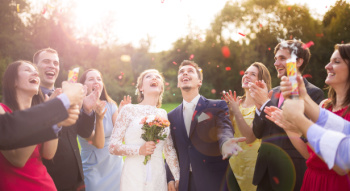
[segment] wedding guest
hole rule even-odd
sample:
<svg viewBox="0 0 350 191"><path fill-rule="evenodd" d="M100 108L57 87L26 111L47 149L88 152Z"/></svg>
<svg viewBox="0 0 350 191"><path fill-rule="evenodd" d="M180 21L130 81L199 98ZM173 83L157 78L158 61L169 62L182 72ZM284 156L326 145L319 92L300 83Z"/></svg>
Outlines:
<svg viewBox="0 0 350 191"><path fill-rule="evenodd" d="M260 147L261 141L260 139L256 139L252 129L252 123L254 118L256 106L252 97L251 97L248 84L251 83L255 83L259 81L261 83L266 83L267 88L266 95L271 88L271 77L269 72L265 65L259 62L255 62L248 67L244 74L242 78L242 87L245 93L242 97L236 97L236 93L235 90L233 96L231 90L223 94L224 98L228 104L230 112L230 119L233 125L234 131L236 137L246 137L246 142L239 142L238 145L244 150L237 155L233 155L229 160L231 168L241 190L256 190L256 186L252 184L254 171L259 147Z"/></svg>
<svg viewBox="0 0 350 191"><path fill-rule="evenodd" d="M54 182L48 173L45 167L42 163L41 158L51 159L56 153L58 138L38 144L11 150L1 150L0 153L0 176L2 180L0 182L0 190L56 190ZM4 74L3 81L3 94L4 104L1 104L0 111L1 114L14 111L27 109L44 101L42 94L39 88L40 80L36 67L28 61L19 60L12 63L8 66ZM41 116L35 116L39 118Z"/></svg>
<svg viewBox="0 0 350 191"><path fill-rule="evenodd" d="M87 86L87 94L97 90L99 99L95 110L96 116L95 126L94 130L89 138L78 137L81 147L81 154L84 176L85 187L87 191L102 190L119 190L120 186L120 181L123 164L123 160L121 156L110 154L108 148L110 141L110 139L115 122L118 115L118 108L115 102L110 98L104 85L101 73L95 69L88 69L81 75L79 82ZM128 97L128 101L124 100L121 102L120 107L123 105L131 102L129 95Z"/></svg>
<svg viewBox="0 0 350 191"><path fill-rule="evenodd" d="M141 123L144 118L158 115L167 120L167 114L164 109L160 109L162 101L162 97L164 90L164 80L158 70L150 69L142 72L137 80L136 91L138 98L139 104L128 104L123 107L119 113L111 137L109 148L110 153L114 155L121 155L126 156L121 178L121 191L137 190L152 191L156 190L162 191L166 191L167 187L165 167L163 157L163 153L172 173L173 173L176 181L179 181L179 166L176 153L170 133L169 127L165 127L165 131L166 135L165 140L161 140L156 144L152 141L146 141L141 138L143 124ZM143 163L146 155L151 155L151 159L145 164Z"/></svg>
<svg viewBox="0 0 350 191"><path fill-rule="evenodd" d="M350 69L350 43L346 44L337 44L328 64L325 67L328 73L325 83L329 86L328 99L327 99L320 103L320 106L340 116L349 121L350 117L349 107L350 103L350 75L349 77ZM348 178L350 173L341 173L337 167L329 170L326 163L308 146L308 149L310 156L307 161L307 169L305 173L303 184L301 190L319 190L323 191L334 190L350 190L350 181ZM306 97L304 91L305 86L300 81L301 87L301 92L302 98ZM318 172L322 171L322 173Z"/></svg>
<svg viewBox="0 0 350 191"><path fill-rule="evenodd" d="M226 159L232 155L237 153L242 150L236 143L246 140L243 138L233 138L233 128L229 116L229 110L225 101L221 100L209 100L199 94L200 87L202 86L203 74L200 67L193 61L184 60L179 67L178 74L178 86L182 92L183 101L180 105L168 114L170 125L171 135L174 141L178 156L180 167L180 175L179 190L192 190L208 191L217 190L227 190L227 181L225 175L230 163ZM177 185L172 180L171 173L168 173L169 188L173 188Z"/></svg>
<svg viewBox="0 0 350 191"><path fill-rule="evenodd" d="M75 124L69 126L63 125L60 130L58 136L59 137L57 151L53 159L49 160L44 159L43 162L52 178L53 179L58 190L84 190L84 178L80 153L77 141L77 134L85 138L90 137L94 127L95 115L93 111L93 108L96 104L98 98L97 91L85 97L82 103L82 107L79 118ZM55 88L55 84L59 71L60 71L58 54L56 50L50 48L46 48L38 51L34 54L33 59L34 64L38 67L39 75L41 81L40 86L41 90L45 95L53 97L60 94L60 88Z"/></svg>
<svg viewBox="0 0 350 191"><path fill-rule="evenodd" d="M84 95L83 86L80 84L75 84L66 82L62 82L62 89L63 93L56 98L34 106L28 109L17 111L11 113L0 114L0 128L2 133L0 135L0 150L4 150L15 149L40 143L57 138L55 131L57 128L57 123L68 118L68 114L67 110L71 105L75 105L81 101ZM78 115L74 113L70 113L69 121L72 125L76 122ZM40 119L35 119L36 116L40 116ZM55 107L55 111L51 109Z"/></svg>
<svg viewBox="0 0 350 191"><path fill-rule="evenodd" d="M271 121L266 116L265 107L274 106L280 108L283 104L284 99L278 86L272 89L273 93L270 99L266 96L266 87L260 87L255 84L250 84L250 92L256 104L257 108L253 122L253 132L256 137L262 139L261 148L260 146L253 179L253 184L257 186L257 190L292 190L299 191L302 185L304 175L306 168L305 159L302 154L307 154L306 144L300 138L296 139L290 139L286 131ZM286 66L287 60L295 56L296 60L297 73L301 74L308 64L311 55L308 48L304 48L304 43L296 40L288 40L280 43L275 47L274 54L275 61L274 65L279 79L286 74ZM323 91L304 79L308 93L313 100L318 103L322 101L323 97ZM297 149L295 145L301 146Z"/></svg>

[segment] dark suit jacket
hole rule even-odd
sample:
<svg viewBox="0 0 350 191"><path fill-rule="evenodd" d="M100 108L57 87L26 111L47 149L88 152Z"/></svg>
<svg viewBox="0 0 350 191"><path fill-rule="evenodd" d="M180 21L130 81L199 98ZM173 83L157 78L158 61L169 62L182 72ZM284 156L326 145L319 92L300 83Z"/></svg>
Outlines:
<svg viewBox="0 0 350 191"><path fill-rule="evenodd" d="M62 102L57 98L50 101L37 105L26 110L20 111L16 111L11 114L7 113L3 115L0 115L0 149L2 150L15 149L44 142L53 139L58 138L51 127L61 121L65 120L68 116L67 111Z"/></svg>
<svg viewBox="0 0 350 191"><path fill-rule="evenodd" d="M90 137L92 132L94 128L95 115L89 116L82 111L76 124L68 127L62 127L62 129L59 133L59 137L57 150L55 155L53 159L49 160L43 159L43 162L47 169L49 173L53 179L58 190L76 190L76 188L83 185L84 178L80 153L77 141L77 133L82 137L86 138Z"/></svg>
<svg viewBox="0 0 350 191"><path fill-rule="evenodd" d="M303 180L303 178L306 168L305 160L295 148L289 139L284 130L266 118L266 114L263 110L259 117L256 113L253 122L253 132L257 138L262 139L262 143L258 155L256 163L253 181L254 186L260 184L264 176L269 176L270 183L275 190L293 190L300 190ZM307 91L310 96L316 103L320 103L324 97L323 91L306 80L305 78L304 81ZM273 93L270 101L264 106L278 106L280 90L280 86L273 88Z"/></svg>
<svg viewBox="0 0 350 191"><path fill-rule="evenodd" d="M229 111L226 102L221 100L209 100L201 96L196 107L191 125L189 136L187 134L184 122L183 113L183 104L180 105L168 114L170 124L171 133L178 156L180 168L180 179L179 190L184 191L188 189L190 164L191 164L195 184L197 190L206 191L221 190L225 180L225 173L228 167L229 167L228 160L222 160L221 149L222 144L228 139L233 137L233 130L231 122L229 118ZM171 175L169 169L167 169L167 175L169 180Z"/></svg>

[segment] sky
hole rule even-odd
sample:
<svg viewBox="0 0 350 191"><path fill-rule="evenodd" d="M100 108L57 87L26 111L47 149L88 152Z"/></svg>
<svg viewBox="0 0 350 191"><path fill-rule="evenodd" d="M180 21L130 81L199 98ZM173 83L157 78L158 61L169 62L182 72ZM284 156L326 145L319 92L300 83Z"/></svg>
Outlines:
<svg viewBox="0 0 350 191"><path fill-rule="evenodd" d="M89 30L102 20L104 20L112 15L115 24L113 28L109 29L115 35L118 40L117 42L121 44L131 43L137 47L141 39L147 39L148 35L151 39L151 43L150 52L157 52L170 49L176 40L189 34L191 30L197 34L202 33L209 29L212 22L228 0L75 0L77 5L75 12L76 16L74 17L77 26L82 29ZM313 16L321 19L325 13L337 0L286 0L287 4L306 4L310 9ZM54 4L56 0L28 0L32 2L32 9L36 9L41 12L43 8L36 5L43 3L47 5ZM60 3L68 2L70 0L60 0Z"/></svg>

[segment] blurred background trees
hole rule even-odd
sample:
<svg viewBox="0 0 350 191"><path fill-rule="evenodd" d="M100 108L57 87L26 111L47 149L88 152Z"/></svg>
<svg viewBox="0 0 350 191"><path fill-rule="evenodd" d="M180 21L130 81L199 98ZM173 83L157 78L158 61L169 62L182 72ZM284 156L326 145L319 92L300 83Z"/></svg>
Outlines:
<svg viewBox="0 0 350 191"><path fill-rule="evenodd" d="M178 102L182 100L180 91L177 87L177 73L178 67L183 60L193 60L203 68L204 81L200 93L206 97L218 99L222 90L236 90L239 94L243 93L241 87L241 74L252 62L262 62L269 68L274 86L279 84L274 67L274 48L280 40L298 39L306 43L310 41L314 41L314 46L309 47L312 54L310 62L304 73L309 75L308 80L321 88L325 87L324 81L326 74L324 67L329 61L335 44L350 42L350 4L343 0L337 1L321 19L312 16L308 7L299 5L285 5L282 0L247 0L236 2L228 1L223 9L215 17L205 34L193 30L185 37L178 39L170 50L154 53L149 51L152 44L152 37L141 40L138 48L130 44L121 44L115 35L112 35L112 25L116 21L107 16L93 31L87 31L77 34L68 9L64 10L54 9L47 9L44 17L42 13L30 13L27 0L0 0L0 78L9 63L19 59L32 60L32 56L37 50L48 47L55 48L59 52L61 72L57 81L57 86L67 78L68 70L79 66L81 71L90 68L95 68L101 71L106 86L112 98L118 102L126 95L132 95L135 104L136 99L134 95L137 76L145 69L155 68L163 72L166 81L163 102ZM75 6L74 2L67 6ZM19 12L16 8L20 3Z"/></svg>

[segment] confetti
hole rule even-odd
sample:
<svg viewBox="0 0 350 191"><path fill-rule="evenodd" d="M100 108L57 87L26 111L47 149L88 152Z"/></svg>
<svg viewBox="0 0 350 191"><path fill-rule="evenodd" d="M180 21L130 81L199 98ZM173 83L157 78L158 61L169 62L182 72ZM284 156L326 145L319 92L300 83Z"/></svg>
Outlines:
<svg viewBox="0 0 350 191"><path fill-rule="evenodd" d="M169 83L167 82L164 84L167 86L169 86Z"/></svg>
<svg viewBox="0 0 350 191"><path fill-rule="evenodd" d="M134 86L136 84L134 82L130 85Z"/></svg>
<svg viewBox="0 0 350 191"><path fill-rule="evenodd" d="M268 50L270 51L271 49L269 46Z"/></svg>
<svg viewBox="0 0 350 191"><path fill-rule="evenodd" d="M310 48L313 44L314 46L314 42L313 41L309 41L309 42L303 45L302 48L305 49Z"/></svg>
<svg viewBox="0 0 350 191"><path fill-rule="evenodd" d="M242 76L243 76L245 72L245 71L242 70L238 73Z"/></svg>
<svg viewBox="0 0 350 191"><path fill-rule="evenodd" d="M292 10L291 9L291 7L288 7L288 11Z"/></svg>
<svg viewBox="0 0 350 191"><path fill-rule="evenodd" d="M214 107L216 107L216 104L213 104Z"/></svg>
<svg viewBox="0 0 350 191"><path fill-rule="evenodd" d="M177 64L174 60L173 63L174 65L178 65Z"/></svg>
<svg viewBox="0 0 350 191"><path fill-rule="evenodd" d="M119 74L118 79L121 80L123 76L121 74L120 76Z"/></svg>
<svg viewBox="0 0 350 191"><path fill-rule="evenodd" d="M152 57L152 61L154 61L154 57Z"/></svg>
<svg viewBox="0 0 350 191"><path fill-rule="evenodd" d="M165 0L161 0L161 3L164 3Z"/></svg>
<svg viewBox="0 0 350 191"><path fill-rule="evenodd" d="M293 39L293 35L290 35L289 39L290 38L291 41Z"/></svg>
<svg viewBox="0 0 350 191"><path fill-rule="evenodd" d="M219 65L217 65L217 68L219 68Z"/></svg>
<svg viewBox="0 0 350 191"><path fill-rule="evenodd" d="M194 57L194 55L192 53L189 58L191 61Z"/></svg>
<svg viewBox="0 0 350 191"><path fill-rule="evenodd" d="M227 46L223 46L221 50L224 57L226 58L230 57L230 51L228 47Z"/></svg>
<svg viewBox="0 0 350 191"><path fill-rule="evenodd" d="M274 96L276 99L280 99L279 98L281 94L279 91L278 93L274 94Z"/></svg>
<svg viewBox="0 0 350 191"><path fill-rule="evenodd" d="M260 25L258 26L262 28L264 26L262 24L258 24Z"/></svg>
<svg viewBox="0 0 350 191"><path fill-rule="evenodd" d="M276 184L279 184L279 179L277 177L273 177L273 181L274 180Z"/></svg>
<svg viewBox="0 0 350 191"><path fill-rule="evenodd" d="M226 67L225 69L226 71L230 71L231 69L231 67Z"/></svg>
<svg viewBox="0 0 350 191"><path fill-rule="evenodd" d="M125 73L121 72L120 71L121 75L125 75L123 74Z"/></svg>
<svg viewBox="0 0 350 191"><path fill-rule="evenodd" d="M212 94L215 94L216 92L215 88L214 90L213 88L211 91Z"/></svg>
<svg viewBox="0 0 350 191"><path fill-rule="evenodd" d="M173 127L174 130L176 130L176 127Z"/></svg>
<svg viewBox="0 0 350 191"><path fill-rule="evenodd" d="M238 32L238 34L244 37L247 36L245 34Z"/></svg>
<svg viewBox="0 0 350 191"><path fill-rule="evenodd" d="M177 52L180 52L181 50L182 49L177 49Z"/></svg>
<svg viewBox="0 0 350 191"><path fill-rule="evenodd" d="M247 145L250 147L252 147L252 144Z"/></svg>
<svg viewBox="0 0 350 191"><path fill-rule="evenodd" d="M19 9L20 4L17 4L17 11L19 14L20 11L20 7Z"/></svg>
<svg viewBox="0 0 350 191"><path fill-rule="evenodd" d="M205 160L202 161L205 163Z"/></svg>
<svg viewBox="0 0 350 191"><path fill-rule="evenodd" d="M208 62L208 64L211 64L211 62Z"/></svg>
<svg viewBox="0 0 350 191"><path fill-rule="evenodd" d="M323 37L325 35L322 33L318 34L317 32L316 37Z"/></svg>
<svg viewBox="0 0 350 191"><path fill-rule="evenodd" d="M312 75L308 74L305 74L301 77L306 78L312 78Z"/></svg>
<svg viewBox="0 0 350 191"><path fill-rule="evenodd" d="M46 8L45 6L42 12L43 16L46 12Z"/></svg>
<svg viewBox="0 0 350 191"><path fill-rule="evenodd" d="M192 121L193 121L195 116L196 116L197 110L195 110L192 117Z"/></svg>

